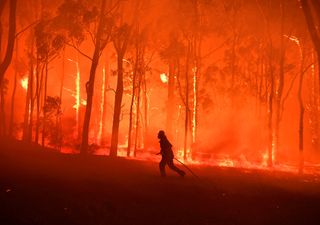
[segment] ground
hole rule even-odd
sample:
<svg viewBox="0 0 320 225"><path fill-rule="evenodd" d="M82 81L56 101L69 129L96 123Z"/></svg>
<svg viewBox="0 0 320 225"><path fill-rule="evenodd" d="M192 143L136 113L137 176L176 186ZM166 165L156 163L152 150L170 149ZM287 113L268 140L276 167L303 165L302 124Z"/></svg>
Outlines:
<svg viewBox="0 0 320 225"><path fill-rule="evenodd" d="M130 160L122 158L114 159L101 156L93 156L83 157L79 155L60 154L51 150L38 147L31 147L20 142L0 141L0 225L7 225L92 225L117 224L140 225L162 224L167 225L204 225L208 224L223 225L263 225L320 224L320 181L318 176L300 176L295 174L273 171L251 170L231 168L196 166L189 166L201 179L194 178L189 172L186 177L182 178L170 172L166 178L160 178L157 163L144 161Z"/></svg>

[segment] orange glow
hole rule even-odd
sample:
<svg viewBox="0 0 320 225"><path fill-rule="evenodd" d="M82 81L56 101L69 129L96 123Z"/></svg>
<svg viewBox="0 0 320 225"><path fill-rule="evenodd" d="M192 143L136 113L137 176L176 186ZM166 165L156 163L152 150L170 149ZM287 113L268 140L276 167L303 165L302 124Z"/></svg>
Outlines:
<svg viewBox="0 0 320 225"><path fill-rule="evenodd" d="M5 125L10 122L12 133L19 133L29 137L31 142L40 142L41 136L46 147L56 147L63 152L78 153L83 136L88 135L89 153L109 155L112 141L117 139L118 155L125 158L130 129L130 146L138 146L136 158L140 160L160 160L153 154L160 150L156 132L164 130L173 146L176 157L185 163L214 166L296 171L299 165L299 155L303 155L304 167L309 167L309 171L320 171L320 129L319 64L317 53L298 1L188 1L116 1L116 7L109 12L112 2L106 6L106 19L97 20L100 9L97 1L58 1L47 6L47 13L40 13L41 5L39 1L34 1L32 7L26 8L26 17L17 17L16 32L22 31L17 39L19 48L15 46L11 64L5 75L6 79L4 109ZM301 90L305 109L303 121L299 119L300 105L297 99L299 76L304 73ZM53 97L60 108L43 116L46 97ZM48 119L47 128L52 134L46 134L42 119ZM87 80L94 80L93 89L87 90ZM3 21L5 33L8 29L9 21ZM90 109L86 101L87 96L92 97ZM99 32L99 21L107 22ZM187 155L183 160L183 149L186 143ZM301 138L304 150L299 152ZM75 21L64 22L65 17ZM81 4L72 10L73 4ZM3 17L8 13L6 5ZM16 84L13 77L19 77ZM283 6L285 15L280 11ZM49 34L40 33L41 29ZM299 138L300 131L305 132ZM52 43L47 46L45 41Z"/></svg>

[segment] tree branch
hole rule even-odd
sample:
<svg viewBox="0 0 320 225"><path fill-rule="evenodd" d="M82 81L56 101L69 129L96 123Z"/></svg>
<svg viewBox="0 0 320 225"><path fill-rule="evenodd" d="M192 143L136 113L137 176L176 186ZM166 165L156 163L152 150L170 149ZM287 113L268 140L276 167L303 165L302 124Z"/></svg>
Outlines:
<svg viewBox="0 0 320 225"><path fill-rule="evenodd" d="M35 21L24 28L15 34L15 38L16 38L21 34L27 30L31 27L38 23L40 21L38 20Z"/></svg>
<svg viewBox="0 0 320 225"><path fill-rule="evenodd" d="M93 59L91 57L84 53L78 48L73 44L71 44L67 42L66 41L66 45L67 45L73 48L77 51L83 56L90 60L91 62Z"/></svg>

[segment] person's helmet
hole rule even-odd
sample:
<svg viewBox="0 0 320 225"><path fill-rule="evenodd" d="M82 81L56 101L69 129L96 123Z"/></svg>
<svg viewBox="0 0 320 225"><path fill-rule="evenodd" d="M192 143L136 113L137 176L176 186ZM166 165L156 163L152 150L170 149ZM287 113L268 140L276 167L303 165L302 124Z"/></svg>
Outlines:
<svg viewBox="0 0 320 225"><path fill-rule="evenodd" d="M165 132L162 130L161 129L158 133L158 138L162 138L165 137Z"/></svg>

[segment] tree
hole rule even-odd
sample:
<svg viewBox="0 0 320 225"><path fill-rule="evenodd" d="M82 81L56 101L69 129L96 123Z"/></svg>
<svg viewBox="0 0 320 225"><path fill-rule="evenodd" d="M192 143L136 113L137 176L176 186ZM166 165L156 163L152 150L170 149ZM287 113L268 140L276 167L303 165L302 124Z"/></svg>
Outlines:
<svg viewBox="0 0 320 225"><path fill-rule="evenodd" d="M303 10L308 28L311 38L318 56L318 63L320 66L320 34L317 27L319 26L320 22L320 15L319 11L320 7L320 2L315 0L300 0L301 6ZM319 75L319 86L320 84L320 70L318 71Z"/></svg>
<svg viewBox="0 0 320 225"><path fill-rule="evenodd" d="M99 7L100 11L98 9L95 5L90 2L76 1L66 1L60 6L58 15L56 19L56 23L57 27L65 31L66 31L66 44L74 48L83 56L90 60L91 63L89 79L86 84L87 100L83 129L81 147L80 151L82 154L86 154L88 150L89 127L93 102L94 88L95 76L100 57L110 38L112 25L112 20L109 14L114 8L114 6L109 6L109 10L107 14L106 9L106 0L102 0ZM87 55L80 50L79 45L85 40L85 34L89 35L92 39L94 46L92 57Z"/></svg>
<svg viewBox="0 0 320 225"><path fill-rule="evenodd" d="M16 27L16 12L17 0L10 0L9 7L10 5L9 20L9 28L7 42L7 46L5 56L0 65L0 85L2 84L5 74L5 73L9 66L11 62L13 54L14 48L15 39ZM1 5L2 10L0 11L2 14L3 8L5 6ZM3 4L7 1L3 1L3 2L2 4ZM2 25L1 28L2 30ZM0 15L1 17L1 13Z"/></svg>
<svg viewBox="0 0 320 225"><path fill-rule="evenodd" d="M89 127L92 108L94 89L94 87L95 75L101 53L106 45L109 39L109 31L107 34L107 38L104 36L106 27L109 25L107 20L106 20L104 16L106 4L106 0L102 0L101 5L98 26L96 33L95 43L95 47L92 59L92 64L91 64L89 80L86 85L87 95L87 103L84 121L83 130L81 149L81 153L85 154L87 153L88 145Z"/></svg>
<svg viewBox="0 0 320 225"><path fill-rule="evenodd" d="M3 59L0 63L0 87L4 89L4 77L7 70L11 62L13 55L15 41L16 25L16 10L17 0L10 0L9 5L10 9L9 10L9 29L7 39L7 43L5 55ZM0 121L1 130L5 131L5 126L4 128L5 123L4 112L3 106L1 110L2 111ZM0 16L2 15L5 5L7 1L3 1L0 5ZM2 106L4 105L3 89L2 91L1 89L1 96L2 96L0 100ZM2 45L2 24L0 24L1 36L1 40L0 45ZM0 135L5 135L1 131Z"/></svg>
<svg viewBox="0 0 320 225"><path fill-rule="evenodd" d="M43 102L46 102L47 96L48 67L49 63L57 57L61 50L64 46L64 39L63 35L55 32L54 27L52 23L52 19L48 18L41 18L35 27L35 32L36 58L39 71L36 71L37 79L36 83L37 87L36 93L37 105L37 114L36 129L35 142L38 143L40 124L39 120L42 106L40 104L41 100L41 96L43 96ZM44 146L45 141L46 111L42 110L43 114L42 133L42 145ZM39 72L40 74L40 80L39 77Z"/></svg>
<svg viewBox="0 0 320 225"><path fill-rule="evenodd" d="M61 99L58 97L47 96L43 107L44 115L46 115L42 117L42 123L46 125L43 130L43 135L48 136L49 142L49 144L57 148L58 149L61 147L62 143L62 136L63 136L60 129L61 117L62 112L61 111Z"/></svg>
<svg viewBox="0 0 320 225"><path fill-rule="evenodd" d="M320 23L320 12L319 14L320 6L320 2L316 0L300 0L301 7L303 11L307 25L315 50L317 54L318 64L318 100L320 97L320 37L319 28L318 30ZM313 141L315 146L315 149L319 149L320 143L319 123L320 119L319 112L320 111L316 110L315 121L316 126L315 127L315 137ZM314 107L318 109L319 106Z"/></svg>
<svg viewBox="0 0 320 225"><path fill-rule="evenodd" d="M110 157L116 157L117 155L118 136L119 132L120 117L122 104L122 99L124 87L123 84L123 61L125 53L126 53L131 33L131 28L127 23L121 24L115 28L112 39L117 55L117 68L118 72L117 77L117 84L115 96L114 107L113 121L112 130L112 135L110 153Z"/></svg>

